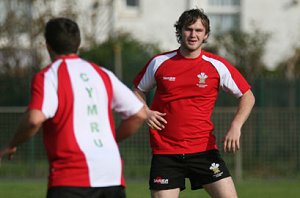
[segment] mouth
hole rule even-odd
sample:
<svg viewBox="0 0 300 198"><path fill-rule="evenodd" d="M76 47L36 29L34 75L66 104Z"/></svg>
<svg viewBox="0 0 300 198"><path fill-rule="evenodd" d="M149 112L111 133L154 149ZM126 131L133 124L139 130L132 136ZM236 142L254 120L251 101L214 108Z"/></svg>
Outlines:
<svg viewBox="0 0 300 198"><path fill-rule="evenodd" d="M188 40L188 44L193 45L198 43L198 40Z"/></svg>

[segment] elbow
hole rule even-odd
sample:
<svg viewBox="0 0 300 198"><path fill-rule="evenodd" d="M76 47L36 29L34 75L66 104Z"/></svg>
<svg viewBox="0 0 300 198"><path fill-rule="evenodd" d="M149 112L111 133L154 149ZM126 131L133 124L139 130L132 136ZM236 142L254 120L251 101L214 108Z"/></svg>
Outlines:
<svg viewBox="0 0 300 198"><path fill-rule="evenodd" d="M39 119L33 117L29 117L28 119L28 123L31 129L32 128L38 128L42 125L42 121Z"/></svg>
<svg viewBox="0 0 300 198"><path fill-rule="evenodd" d="M142 109L141 107L141 110L135 115L143 122L147 119L146 108L145 104Z"/></svg>
<svg viewBox="0 0 300 198"><path fill-rule="evenodd" d="M253 107L255 104L255 103L256 100L254 95L251 90L251 102Z"/></svg>
<svg viewBox="0 0 300 198"><path fill-rule="evenodd" d="M37 110L30 110L27 115L27 121L31 128L39 128L46 119L43 113Z"/></svg>
<svg viewBox="0 0 300 198"><path fill-rule="evenodd" d="M255 97L252 91L250 90L246 92L245 95L244 94L246 100L249 105L249 106L253 107L255 104Z"/></svg>

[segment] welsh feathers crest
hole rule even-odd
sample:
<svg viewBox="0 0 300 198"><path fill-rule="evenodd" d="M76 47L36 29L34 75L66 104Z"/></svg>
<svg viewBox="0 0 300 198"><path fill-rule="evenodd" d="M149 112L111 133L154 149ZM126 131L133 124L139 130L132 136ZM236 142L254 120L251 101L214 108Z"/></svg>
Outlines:
<svg viewBox="0 0 300 198"><path fill-rule="evenodd" d="M212 163L209 169L213 171L214 173L215 174L216 174L220 172L219 165L218 163Z"/></svg>
<svg viewBox="0 0 300 198"><path fill-rule="evenodd" d="M197 76L199 80L198 84L196 85L203 88L207 86L206 81L206 79L209 77L203 72L201 72L201 73L197 75Z"/></svg>

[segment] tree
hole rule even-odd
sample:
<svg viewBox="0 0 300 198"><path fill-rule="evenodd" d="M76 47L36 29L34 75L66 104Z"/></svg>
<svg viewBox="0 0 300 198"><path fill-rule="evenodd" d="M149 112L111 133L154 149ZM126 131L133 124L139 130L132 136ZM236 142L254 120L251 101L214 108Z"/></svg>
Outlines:
<svg viewBox="0 0 300 198"><path fill-rule="evenodd" d="M278 66L276 70L276 72L278 75L282 75L289 80L294 80L295 78L300 76L300 47L297 48L296 47L292 55L285 60L282 61Z"/></svg>
<svg viewBox="0 0 300 198"><path fill-rule="evenodd" d="M121 50L122 65L123 69L122 70L123 81L129 86L131 85L134 77L141 69L151 57L161 51L155 44L145 43L139 41L133 38L130 34L126 33L121 33L115 37L111 37L106 41L89 49L82 49L80 52L80 56L93 62L99 65L107 68L115 72L115 50L116 42L121 47L122 51Z"/></svg>
<svg viewBox="0 0 300 198"><path fill-rule="evenodd" d="M269 34L256 30L252 33L249 33L238 30L232 30L226 33L218 34L215 38L215 43L218 47L218 52L228 59L231 63L237 67L245 77L251 80L256 76L260 75L266 72L266 67L262 60L265 51L264 47L267 41Z"/></svg>
<svg viewBox="0 0 300 198"><path fill-rule="evenodd" d="M0 99L0 106L7 106L26 105L29 99L29 87L31 78L41 66L48 64L50 60L46 49L43 35L45 24L50 18L57 17L69 17L76 21L88 21L91 23L96 23L95 18L100 17L101 10L110 6L111 1L100 5L101 0L92 0L83 3L90 8L88 13L82 15L81 1L65 0L6 0L0 2L1 13L0 20L0 92L3 93ZM99 25L91 24L89 31L82 27L86 31L82 31L82 37L86 45L97 42L96 29ZM106 30L104 26L109 28L109 25L104 24L101 28ZM107 16L109 13L105 13Z"/></svg>

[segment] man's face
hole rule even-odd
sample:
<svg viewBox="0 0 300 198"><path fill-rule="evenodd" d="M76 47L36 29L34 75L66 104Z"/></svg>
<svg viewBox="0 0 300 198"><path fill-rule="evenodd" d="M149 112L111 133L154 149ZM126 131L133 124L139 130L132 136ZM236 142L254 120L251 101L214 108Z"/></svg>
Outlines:
<svg viewBox="0 0 300 198"><path fill-rule="evenodd" d="M181 47L182 47L186 50L191 52L199 50L204 40L206 40L208 36L208 34L206 34L206 30L201 21L201 19L198 19L195 23L185 27L184 26L182 30L182 34Z"/></svg>

